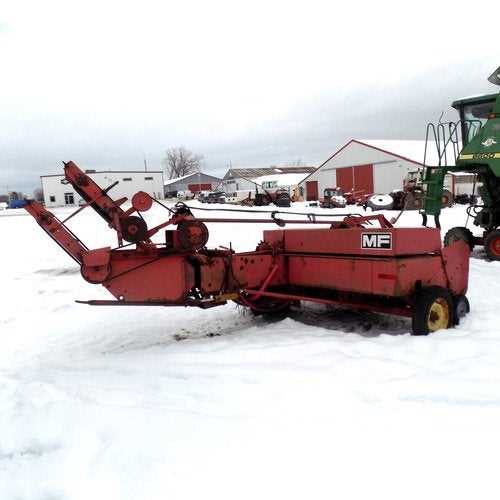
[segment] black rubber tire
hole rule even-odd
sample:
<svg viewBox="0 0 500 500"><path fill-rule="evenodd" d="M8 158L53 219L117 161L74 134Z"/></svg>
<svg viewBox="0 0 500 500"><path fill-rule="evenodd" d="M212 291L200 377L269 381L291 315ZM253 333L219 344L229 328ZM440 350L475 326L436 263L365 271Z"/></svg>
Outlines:
<svg viewBox="0 0 500 500"><path fill-rule="evenodd" d="M462 241L466 242L469 246L471 251L473 250L474 246L474 237L472 233L468 228L464 227L453 227L445 234L444 241L444 246L447 247L456 241Z"/></svg>
<svg viewBox="0 0 500 500"><path fill-rule="evenodd" d="M288 301L284 301L279 299L274 299L266 297L262 297L250 305L252 313L256 316L263 316L269 318L275 317L280 318L284 318L289 314L292 302Z"/></svg>
<svg viewBox="0 0 500 500"><path fill-rule="evenodd" d="M412 322L412 335L426 335L430 333L429 324L432 305L439 300L447 305L448 313L448 319L444 327L445 328L449 328L454 324L453 303L452 296L448 289L437 286L433 286L429 287L423 288L417 292L413 309Z"/></svg>
<svg viewBox="0 0 500 500"><path fill-rule="evenodd" d="M484 244L484 249L487 256L489 260L496 261L500 260L500 230L496 229L488 233L489 234L485 237Z"/></svg>
<svg viewBox="0 0 500 500"><path fill-rule="evenodd" d="M470 305L468 300L465 295L459 295L454 297L453 298L453 304L454 322L453 320L454 325L458 325L461 319L467 315L470 311Z"/></svg>
<svg viewBox="0 0 500 500"><path fill-rule="evenodd" d="M442 201L442 207L444 208L453 206L454 202L454 200L453 195L451 191L444 189L442 195L441 199Z"/></svg>

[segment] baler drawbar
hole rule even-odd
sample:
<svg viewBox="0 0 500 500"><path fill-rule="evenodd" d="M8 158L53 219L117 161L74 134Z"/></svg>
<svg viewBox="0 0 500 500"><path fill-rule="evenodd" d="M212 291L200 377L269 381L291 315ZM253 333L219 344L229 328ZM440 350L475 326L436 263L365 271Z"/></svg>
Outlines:
<svg viewBox="0 0 500 500"><path fill-rule="evenodd" d="M25 207L38 223L80 266L82 277L90 283L104 285L116 300L92 300L83 302L90 305L139 305L212 307L224 304L231 300L248 307L256 313L281 313L295 303L307 301L412 317L412 332L421 335L454 325L470 310L466 297L470 247L461 240L443 249L439 229L423 227L413 228L396 228L382 215L363 216L348 214L327 216L333 220L318 220L319 215L304 214L298 219L279 218L277 210L267 218L196 218L189 207L181 202L171 209L143 191L135 194L128 209L121 208L128 199L114 200L108 195L114 184L103 190L72 161L64 165L66 179L86 203L62 222L39 202L29 201ZM230 248L207 249L209 223L270 223L278 225L278 229L264 231L262 240L254 251L237 253ZM117 233L118 247L89 249L64 223L87 206L92 207ZM155 201L169 211L168 220L150 229L142 214L150 209ZM330 227L282 229L287 224L322 224ZM161 231L165 234L162 244L151 240Z"/></svg>

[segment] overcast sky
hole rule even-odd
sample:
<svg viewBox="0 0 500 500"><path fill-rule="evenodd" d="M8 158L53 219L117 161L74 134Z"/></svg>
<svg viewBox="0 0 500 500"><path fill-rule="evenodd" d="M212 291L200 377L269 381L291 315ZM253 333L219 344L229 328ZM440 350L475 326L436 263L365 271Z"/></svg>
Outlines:
<svg viewBox="0 0 500 500"><path fill-rule="evenodd" d="M483 1L476 7L456 2L388 2L245 1L132 1L3 1L0 10L1 91L0 96L0 192L17 188L31 193L41 174L60 173L62 160L72 159L85 168L139 169L145 155L150 169L160 168L162 155L167 148L181 145L204 156L204 171L222 174L228 167L280 165L299 160L316 166L350 138L394 139L423 139L427 121L436 121L456 97L499 90L485 80L500 63L499 34L494 22L500 18L500 2Z"/></svg>

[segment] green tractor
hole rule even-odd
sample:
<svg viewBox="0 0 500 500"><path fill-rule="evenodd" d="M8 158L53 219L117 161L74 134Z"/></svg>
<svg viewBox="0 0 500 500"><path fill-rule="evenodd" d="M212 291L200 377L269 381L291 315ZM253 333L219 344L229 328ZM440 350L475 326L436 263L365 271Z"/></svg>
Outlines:
<svg viewBox="0 0 500 500"><path fill-rule="evenodd" d="M423 182L425 190L423 217L426 226L428 214L434 216L436 226L440 228L439 217L442 207L443 185L446 172L467 172L475 175L474 187L481 201L468 207L468 216L473 218L474 225L484 229L482 237L475 237L467 227L454 227L445 234L444 243L448 245L457 240L464 240L469 244L472 250L476 244L483 245L488 258L492 260L500 260L500 94L496 93L457 100L451 104L459 113L459 121L452 123L429 124L427 130L425 158L427 157L429 145L433 142L437 150L437 165L425 166ZM500 85L500 66L487 80L493 84Z"/></svg>

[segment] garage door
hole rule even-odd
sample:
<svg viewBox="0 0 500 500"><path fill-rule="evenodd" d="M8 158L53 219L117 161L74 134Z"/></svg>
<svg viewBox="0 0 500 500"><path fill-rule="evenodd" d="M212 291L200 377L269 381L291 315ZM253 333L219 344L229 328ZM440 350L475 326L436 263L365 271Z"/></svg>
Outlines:
<svg viewBox="0 0 500 500"><path fill-rule="evenodd" d="M316 181L306 181L306 199L309 201L314 201L318 200L318 182Z"/></svg>
<svg viewBox="0 0 500 500"><path fill-rule="evenodd" d="M200 191L211 191L212 187L210 183L206 184L200 183L202 184L189 184L188 186L188 190L193 193L196 193Z"/></svg>
<svg viewBox="0 0 500 500"><path fill-rule="evenodd" d="M371 194L374 192L373 171L373 165L362 165L353 167L354 173L354 185L356 191L363 191L359 194Z"/></svg>
<svg viewBox="0 0 500 500"><path fill-rule="evenodd" d="M344 167L342 168L337 168L336 171L337 186L335 187L340 187L344 192L348 192L352 191L353 185L353 167Z"/></svg>
<svg viewBox="0 0 500 500"><path fill-rule="evenodd" d="M336 168L337 187L340 187L345 193L353 190L360 193L358 194L372 194L374 189L373 176L373 165L363 165L359 166Z"/></svg>

